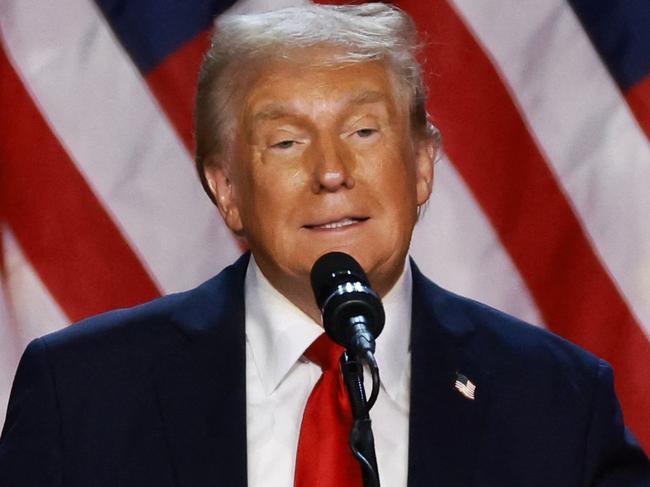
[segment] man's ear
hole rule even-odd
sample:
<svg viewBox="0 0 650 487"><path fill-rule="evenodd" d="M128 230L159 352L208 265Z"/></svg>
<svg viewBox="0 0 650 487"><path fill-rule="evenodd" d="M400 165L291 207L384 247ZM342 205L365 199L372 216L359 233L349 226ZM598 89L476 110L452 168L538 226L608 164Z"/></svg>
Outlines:
<svg viewBox="0 0 650 487"><path fill-rule="evenodd" d="M225 223L231 231L237 235L241 236L243 228L239 209L237 192L229 168L218 161L207 161L204 169L204 173L209 186L220 213Z"/></svg>
<svg viewBox="0 0 650 487"><path fill-rule="evenodd" d="M438 142L433 136L421 137L417 142L415 155L416 165L416 197L418 206L425 204L428 200L432 191L434 175L434 162L438 149Z"/></svg>

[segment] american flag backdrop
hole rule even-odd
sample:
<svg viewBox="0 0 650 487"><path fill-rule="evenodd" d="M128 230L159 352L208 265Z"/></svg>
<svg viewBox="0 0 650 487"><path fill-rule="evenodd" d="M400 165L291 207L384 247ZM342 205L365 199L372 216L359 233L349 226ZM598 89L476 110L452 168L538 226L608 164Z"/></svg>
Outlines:
<svg viewBox="0 0 650 487"><path fill-rule="evenodd" d="M443 134L444 155L437 164L433 197L414 235L412 253L424 272L445 287L493 305L564 336L607 359L614 367L627 423L650 451L650 3L646 0L404 0L396 3L413 15L427 44L423 54L430 91L429 112ZM233 261L240 251L197 182L192 163L192 102L198 66L208 44L212 18L230 7L244 11L299 2L204 0L0 0L0 410L1 426L13 375L22 350L30 339L107 309L136 304L163 294L193 287Z"/></svg>

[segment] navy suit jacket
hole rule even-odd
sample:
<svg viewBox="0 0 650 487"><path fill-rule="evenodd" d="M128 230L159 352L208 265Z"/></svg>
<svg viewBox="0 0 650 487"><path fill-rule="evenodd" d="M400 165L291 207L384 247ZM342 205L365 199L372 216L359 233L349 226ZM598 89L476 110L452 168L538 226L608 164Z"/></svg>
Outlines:
<svg viewBox="0 0 650 487"><path fill-rule="evenodd" d="M0 445L0 487L70 486L246 487L245 346L243 285L248 256L244 258L194 290L165 297L135 308L110 312L33 341L27 348L16 375ZM413 267L412 370L408 482L410 487L511 486L650 486L648 459L625 429L612 384L612 371L606 363L562 339L478 303L447 292L426 279ZM467 399L454 388L456 372L466 375L477 387L474 400Z"/></svg>

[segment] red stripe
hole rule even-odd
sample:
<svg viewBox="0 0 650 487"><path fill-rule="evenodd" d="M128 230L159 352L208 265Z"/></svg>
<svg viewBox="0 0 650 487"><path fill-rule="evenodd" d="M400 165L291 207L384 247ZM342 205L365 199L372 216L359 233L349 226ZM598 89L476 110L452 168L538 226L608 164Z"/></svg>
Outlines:
<svg viewBox="0 0 650 487"><path fill-rule="evenodd" d="M646 419L650 407L650 392L645 375L650 368L650 344L593 249L567 199L534 140L495 68L459 17L445 0L418 1L406 0L400 3L413 14L429 41L426 57L429 61L429 109L444 135L445 149L483 209L528 286L545 321L552 329L610 361L616 369L618 380L617 389L626 413L626 419L646 446L650 448L650 423Z"/></svg>
<svg viewBox="0 0 650 487"><path fill-rule="evenodd" d="M169 56L154 70L147 75L147 81L152 91L188 149L192 151L194 147L193 136L193 123L192 112L196 87L198 71L203 55L210 45L210 30L201 33Z"/></svg>
<svg viewBox="0 0 650 487"><path fill-rule="evenodd" d="M49 128L9 62L4 51L0 47L0 104L3 113L13 115L0 117L0 159L2 163L2 177L0 181L0 202L6 214L7 222L26 256L47 288L69 318L76 320L112 308L132 305L159 296L158 289L139 260Z"/></svg>
<svg viewBox="0 0 650 487"><path fill-rule="evenodd" d="M187 148L193 153L194 149L193 110L198 73L203 57L210 45L211 31L207 30L201 33L192 40L166 58L160 65L147 76L149 86ZM247 250L246 244L241 240L236 240L242 252Z"/></svg>
<svg viewBox="0 0 650 487"><path fill-rule="evenodd" d="M647 137L650 139L650 75L648 75L640 82L628 90L625 96L627 101L636 117L639 124L644 131Z"/></svg>

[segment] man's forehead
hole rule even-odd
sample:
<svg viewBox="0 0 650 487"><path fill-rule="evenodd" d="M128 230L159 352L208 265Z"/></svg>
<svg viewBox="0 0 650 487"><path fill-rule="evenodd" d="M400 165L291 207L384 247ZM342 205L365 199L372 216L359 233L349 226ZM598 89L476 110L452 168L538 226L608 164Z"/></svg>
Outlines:
<svg viewBox="0 0 650 487"><path fill-rule="evenodd" d="M281 101L277 100L269 100L265 101L261 101L258 106L253 108L252 119L253 122L261 122L275 120L293 115L296 111L296 107L288 100ZM376 103L388 103L393 100L387 93L375 90L360 90L355 92L345 93L343 97L338 101L342 107L359 106Z"/></svg>

